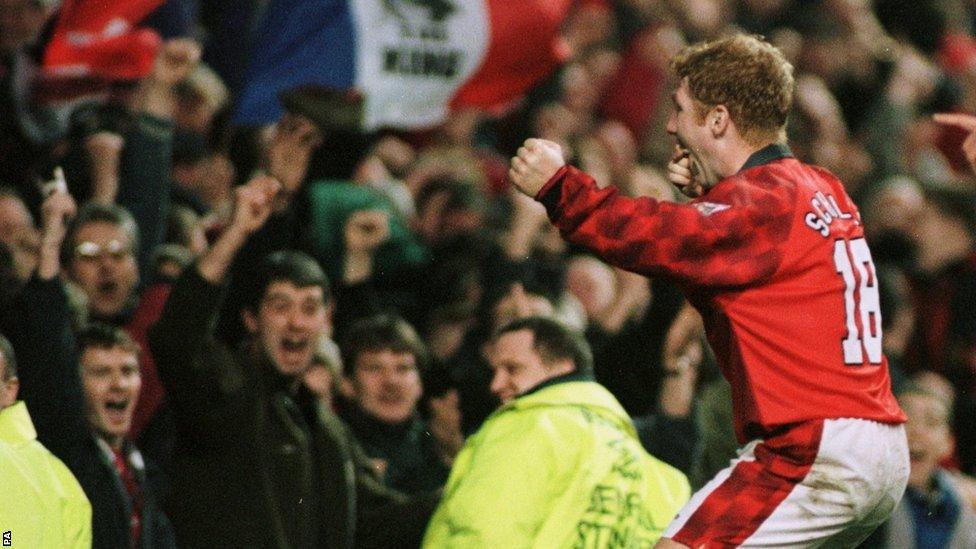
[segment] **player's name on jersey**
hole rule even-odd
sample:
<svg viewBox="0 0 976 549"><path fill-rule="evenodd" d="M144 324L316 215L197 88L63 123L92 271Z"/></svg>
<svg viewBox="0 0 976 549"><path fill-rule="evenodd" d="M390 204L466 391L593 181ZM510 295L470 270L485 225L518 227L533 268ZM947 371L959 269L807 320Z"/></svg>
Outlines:
<svg viewBox="0 0 976 549"><path fill-rule="evenodd" d="M828 237L830 233L830 225L836 221L854 219L854 214L847 212L842 212L834 196L825 194L819 191L811 198L811 203L812 211L808 212L804 218L806 225L815 231L819 232L823 237Z"/></svg>

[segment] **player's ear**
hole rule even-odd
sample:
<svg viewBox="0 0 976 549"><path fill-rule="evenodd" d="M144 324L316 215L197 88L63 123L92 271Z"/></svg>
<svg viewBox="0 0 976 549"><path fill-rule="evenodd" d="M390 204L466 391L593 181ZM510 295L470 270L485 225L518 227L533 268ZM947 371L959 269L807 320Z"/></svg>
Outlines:
<svg viewBox="0 0 976 549"><path fill-rule="evenodd" d="M726 132L731 122L728 109L723 105L719 105L712 108L706 116L706 123L714 138L722 137Z"/></svg>

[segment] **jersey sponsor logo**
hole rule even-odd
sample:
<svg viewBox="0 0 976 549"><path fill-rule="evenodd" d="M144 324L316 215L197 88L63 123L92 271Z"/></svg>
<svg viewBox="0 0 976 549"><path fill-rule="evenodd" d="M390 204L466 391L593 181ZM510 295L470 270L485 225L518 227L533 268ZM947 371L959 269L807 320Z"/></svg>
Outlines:
<svg viewBox="0 0 976 549"><path fill-rule="evenodd" d="M692 205L704 216L709 216L713 214L730 208L730 205L710 202L699 202Z"/></svg>
<svg viewBox="0 0 976 549"><path fill-rule="evenodd" d="M854 223L859 223L851 212L842 212L834 196L825 194L818 191L811 200L812 211L806 214L804 220L807 226L820 234L825 238L829 236L830 232L830 225L837 220L849 220L854 219Z"/></svg>

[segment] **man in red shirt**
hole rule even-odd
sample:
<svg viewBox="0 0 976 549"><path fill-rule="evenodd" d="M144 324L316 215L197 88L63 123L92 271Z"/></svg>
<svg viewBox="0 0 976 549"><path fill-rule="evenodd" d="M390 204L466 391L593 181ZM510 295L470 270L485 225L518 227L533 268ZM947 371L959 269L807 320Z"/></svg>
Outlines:
<svg viewBox="0 0 976 549"><path fill-rule="evenodd" d="M697 493L669 527L658 547L855 545L886 518L903 493L909 468L903 415L891 392L886 360L881 351L881 326L877 279L857 209L836 178L824 170L797 162L785 144L785 128L794 86L791 66L774 47L754 37L740 35L688 47L670 62L678 84L667 129L679 142L669 168L669 179L695 200L681 204L623 197L615 188L599 189L591 176L567 165L557 144L530 138L512 160L510 178L521 191L541 201L566 240L592 250L612 264L646 275L670 277L682 286L690 302L701 312L710 344L732 389L737 436L743 447L738 458Z"/></svg>

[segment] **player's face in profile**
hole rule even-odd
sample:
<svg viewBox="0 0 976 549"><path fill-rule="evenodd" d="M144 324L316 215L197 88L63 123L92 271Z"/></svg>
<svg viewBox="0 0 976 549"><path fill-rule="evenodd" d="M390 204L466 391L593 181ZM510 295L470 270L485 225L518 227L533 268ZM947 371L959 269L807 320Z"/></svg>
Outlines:
<svg viewBox="0 0 976 549"><path fill-rule="evenodd" d="M534 348L534 336L529 329L503 333L494 343L490 360L494 373L490 389L504 404L546 380L572 371L572 364L546 365Z"/></svg>
<svg viewBox="0 0 976 549"><path fill-rule="evenodd" d="M667 131L676 138L679 147L689 155L691 160L693 173L698 174L695 178L701 178L709 172L705 169L707 162L707 144L712 137L705 120L701 120L698 115L695 103L690 92L686 77L672 95L672 111L667 124ZM705 176L703 183L714 183Z"/></svg>

